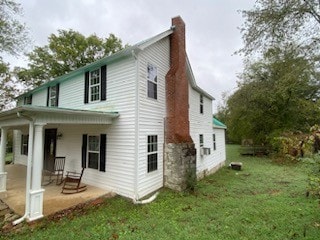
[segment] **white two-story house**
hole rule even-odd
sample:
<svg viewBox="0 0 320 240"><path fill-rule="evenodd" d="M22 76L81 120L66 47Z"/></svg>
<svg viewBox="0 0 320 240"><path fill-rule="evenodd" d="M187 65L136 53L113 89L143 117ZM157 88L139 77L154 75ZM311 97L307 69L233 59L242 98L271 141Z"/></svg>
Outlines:
<svg viewBox="0 0 320 240"><path fill-rule="evenodd" d="M0 149L0 191L6 191L5 153L7 133L13 130L14 136L14 164L22 164L28 166L28 176L30 180L30 189L26 189L30 197L29 221L42 217L43 199L44 190L41 184L42 170L50 167L55 156L66 156L65 171L80 171L85 168L82 181L87 184L110 190L120 195L138 200L164 186L179 190L185 187L184 176L186 170L180 166L194 164L196 175L200 178L217 170L226 161L224 126L213 124L212 105L213 97L197 86L185 49L184 23L180 17L172 18L172 28L144 41L52 80L18 97L16 108L0 113L1 140ZM185 161L185 157L191 158Z"/></svg>

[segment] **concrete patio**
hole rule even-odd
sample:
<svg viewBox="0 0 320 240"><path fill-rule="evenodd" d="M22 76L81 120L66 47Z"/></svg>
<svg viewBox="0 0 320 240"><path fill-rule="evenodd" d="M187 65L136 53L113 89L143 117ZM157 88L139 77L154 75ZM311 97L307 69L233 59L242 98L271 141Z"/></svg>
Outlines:
<svg viewBox="0 0 320 240"><path fill-rule="evenodd" d="M111 197L115 195L110 191L87 185L87 190L83 192L79 193L71 194L61 194L62 185L56 185L55 181L50 184L42 187L45 189L44 195L43 210L44 217L45 216L52 214L61 210L66 209L81 203L98 198L106 195ZM16 213L21 216L24 215L25 209L25 199L26 177L26 166L17 164L15 165L6 165L5 169L7 173L7 191L0 194L0 199L4 202Z"/></svg>

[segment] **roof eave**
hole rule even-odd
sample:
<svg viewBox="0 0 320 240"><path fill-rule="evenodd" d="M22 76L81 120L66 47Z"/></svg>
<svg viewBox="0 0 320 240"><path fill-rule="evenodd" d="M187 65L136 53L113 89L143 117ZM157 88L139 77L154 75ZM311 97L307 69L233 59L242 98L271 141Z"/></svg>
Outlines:
<svg viewBox="0 0 320 240"><path fill-rule="evenodd" d="M192 88L198 92L205 96L211 100L215 100L215 98L201 88L196 84L195 77L194 77L190 62L188 56L186 57L187 59L186 58L187 65L187 69L189 72L190 76L189 80L190 78L190 83Z"/></svg>
<svg viewBox="0 0 320 240"><path fill-rule="evenodd" d="M80 110L76 109L58 108L42 107L36 106L38 107L26 105L24 106L20 106L10 110L6 111L0 112L0 121L2 118L6 118L12 116L13 116L19 113L28 113L32 114L39 113L48 113L65 114L69 115L73 114L91 116L103 116L112 118L116 118L120 116L121 115L117 112L104 112L98 111Z"/></svg>

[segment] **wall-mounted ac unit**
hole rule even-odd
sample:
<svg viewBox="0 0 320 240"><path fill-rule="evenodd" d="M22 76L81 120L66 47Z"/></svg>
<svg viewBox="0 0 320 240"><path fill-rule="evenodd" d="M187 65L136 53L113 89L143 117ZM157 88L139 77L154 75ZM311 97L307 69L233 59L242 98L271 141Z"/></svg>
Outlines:
<svg viewBox="0 0 320 240"><path fill-rule="evenodd" d="M202 147L200 150L200 155L202 156L206 155L210 155L210 148Z"/></svg>

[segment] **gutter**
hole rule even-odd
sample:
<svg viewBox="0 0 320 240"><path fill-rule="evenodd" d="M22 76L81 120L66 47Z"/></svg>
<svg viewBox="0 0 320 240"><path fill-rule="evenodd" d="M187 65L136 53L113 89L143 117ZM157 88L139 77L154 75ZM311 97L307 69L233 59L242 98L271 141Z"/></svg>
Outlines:
<svg viewBox="0 0 320 240"><path fill-rule="evenodd" d="M28 149L27 169L26 184L26 193L25 210L25 214L20 218L16 220L11 224L16 225L20 223L26 219L30 213L30 198L31 182L32 166L33 152L33 148L34 128L34 121L35 120L28 116L23 115L19 112L17 112L17 117L26 119L30 122L29 125L29 135L28 144L29 142Z"/></svg>

